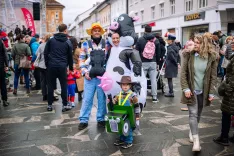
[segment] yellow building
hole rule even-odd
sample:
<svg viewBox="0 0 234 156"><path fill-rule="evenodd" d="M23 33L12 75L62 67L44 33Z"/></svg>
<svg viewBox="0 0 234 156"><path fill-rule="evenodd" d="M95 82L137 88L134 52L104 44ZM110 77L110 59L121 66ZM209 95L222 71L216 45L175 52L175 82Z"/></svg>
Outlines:
<svg viewBox="0 0 234 156"><path fill-rule="evenodd" d="M46 26L47 32L52 33L54 33L58 31L58 26L63 23L63 10L65 7L65 6L55 0L46 0Z"/></svg>

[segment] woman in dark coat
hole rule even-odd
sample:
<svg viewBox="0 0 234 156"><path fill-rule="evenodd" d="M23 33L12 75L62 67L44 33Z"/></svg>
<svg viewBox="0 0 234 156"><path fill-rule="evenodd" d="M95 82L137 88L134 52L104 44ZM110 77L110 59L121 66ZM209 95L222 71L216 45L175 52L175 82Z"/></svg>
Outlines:
<svg viewBox="0 0 234 156"><path fill-rule="evenodd" d="M234 143L234 135L230 138L229 138L229 134L231 122L231 115L234 115L234 41L232 44L232 55L229 57L230 61L226 68L226 81L222 82L227 84L225 86L224 94L221 106L222 116L222 124L221 135L218 137L213 139L215 143L221 144L225 146L228 146L229 144L229 140L233 143Z"/></svg>
<svg viewBox="0 0 234 156"><path fill-rule="evenodd" d="M178 66L179 50L178 46L176 45L174 41L175 41L176 37L170 34L168 37L167 43L169 44L167 48L166 66L165 71L165 78L167 78L168 79L169 93L167 93L166 92L165 97L174 97L173 87L173 83L172 79L177 77L178 71Z"/></svg>

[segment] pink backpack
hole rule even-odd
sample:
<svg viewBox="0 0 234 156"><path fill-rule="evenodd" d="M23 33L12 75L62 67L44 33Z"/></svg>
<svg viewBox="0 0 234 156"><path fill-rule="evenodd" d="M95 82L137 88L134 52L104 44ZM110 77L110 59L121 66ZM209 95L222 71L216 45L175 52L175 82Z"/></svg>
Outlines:
<svg viewBox="0 0 234 156"><path fill-rule="evenodd" d="M143 53L143 57L147 59L153 59L155 52L156 47L155 46L155 42L156 38L154 38L152 39L147 41L147 42L144 49Z"/></svg>

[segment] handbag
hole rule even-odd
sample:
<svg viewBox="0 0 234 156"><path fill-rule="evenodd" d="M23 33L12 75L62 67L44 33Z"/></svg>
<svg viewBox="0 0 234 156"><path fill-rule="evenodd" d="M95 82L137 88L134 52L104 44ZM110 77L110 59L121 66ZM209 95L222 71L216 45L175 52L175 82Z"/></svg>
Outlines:
<svg viewBox="0 0 234 156"><path fill-rule="evenodd" d="M23 55L21 56L20 57L20 61L19 68L26 69L30 69L31 67L31 62L28 58L27 56Z"/></svg>

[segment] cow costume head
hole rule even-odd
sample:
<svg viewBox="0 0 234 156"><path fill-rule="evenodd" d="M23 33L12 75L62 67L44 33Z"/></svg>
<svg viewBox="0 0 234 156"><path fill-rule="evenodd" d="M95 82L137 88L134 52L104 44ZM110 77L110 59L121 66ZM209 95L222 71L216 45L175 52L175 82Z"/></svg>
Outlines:
<svg viewBox="0 0 234 156"><path fill-rule="evenodd" d="M139 17L135 16L134 17L130 15L130 16L127 14L121 14L111 25L109 29L114 32L118 33L120 36L120 46L127 47L131 46L135 44L138 38L136 32L135 34L134 23L135 21L139 20ZM111 40L111 38L107 39L110 40Z"/></svg>

